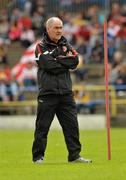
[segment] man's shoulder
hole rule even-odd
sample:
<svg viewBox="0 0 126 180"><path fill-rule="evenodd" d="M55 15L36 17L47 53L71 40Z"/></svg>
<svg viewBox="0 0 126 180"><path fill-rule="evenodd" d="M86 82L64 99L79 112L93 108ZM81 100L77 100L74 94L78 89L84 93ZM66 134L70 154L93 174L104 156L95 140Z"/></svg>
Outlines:
<svg viewBox="0 0 126 180"><path fill-rule="evenodd" d="M42 40L40 41L36 44L36 50L40 53L41 52L42 53L44 49L45 51L46 47L45 44L43 40Z"/></svg>
<svg viewBox="0 0 126 180"><path fill-rule="evenodd" d="M36 47L38 46L43 47L44 45L44 43L43 38L41 41L37 42Z"/></svg>
<svg viewBox="0 0 126 180"><path fill-rule="evenodd" d="M71 43L67 40L65 36L62 36L60 42L61 40L61 43L70 47L72 47Z"/></svg>

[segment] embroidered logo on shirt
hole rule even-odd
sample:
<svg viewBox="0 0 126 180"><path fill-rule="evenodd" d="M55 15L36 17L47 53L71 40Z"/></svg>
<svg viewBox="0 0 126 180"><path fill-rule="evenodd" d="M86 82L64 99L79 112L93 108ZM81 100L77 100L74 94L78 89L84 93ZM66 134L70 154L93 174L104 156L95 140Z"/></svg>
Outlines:
<svg viewBox="0 0 126 180"><path fill-rule="evenodd" d="M38 101L41 103L43 103L43 100L39 99Z"/></svg>
<svg viewBox="0 0 126 180"><path fill-rule="evenodd" d="M67 47L65 46L61 47L63 48L63 52L66 52L67 51Z"/></svg>

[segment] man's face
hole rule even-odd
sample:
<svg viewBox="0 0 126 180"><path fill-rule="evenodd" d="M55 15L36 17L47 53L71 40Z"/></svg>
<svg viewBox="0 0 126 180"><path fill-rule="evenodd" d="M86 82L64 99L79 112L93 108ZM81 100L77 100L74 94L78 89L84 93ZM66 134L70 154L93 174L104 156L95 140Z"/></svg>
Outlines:
<svg viewBox="0 0 126 180"><path fill-rule="evenodd" d="M61 21L59 20L54 21L48 28L47 26L47 32L51 40L57 43L60 38L61 38L63 29L63 25Z"/></svg>

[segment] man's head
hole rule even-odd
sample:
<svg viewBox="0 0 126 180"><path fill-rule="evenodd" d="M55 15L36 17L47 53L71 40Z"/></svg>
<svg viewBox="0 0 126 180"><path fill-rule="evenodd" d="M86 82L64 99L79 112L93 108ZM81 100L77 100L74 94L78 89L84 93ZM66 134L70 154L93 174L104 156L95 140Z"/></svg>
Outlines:
<svg viewBox="0 0 126 180"><path fill-rule="evenodd" d="M52 17L48 19L46 23L46 30L51 40L57 43L60 38L61 38L63 29L63 22L57 17Z"/></svg>

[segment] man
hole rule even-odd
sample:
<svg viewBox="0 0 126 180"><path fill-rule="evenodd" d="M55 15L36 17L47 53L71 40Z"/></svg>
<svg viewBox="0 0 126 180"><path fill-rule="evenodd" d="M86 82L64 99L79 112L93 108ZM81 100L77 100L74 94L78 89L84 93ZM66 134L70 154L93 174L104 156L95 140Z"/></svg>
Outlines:
<svg viewBox="0 0 126 180"><path fill-rule="evenodd" d="M41 42L37 44L35 52L37 64L38 64L38 84L39 88L38 103L36 126L33 145L32 149L33 159L33 163L43 163L44 157L47 141L47 137L49 129L55 114L56 115L63 130L68 151L68 162L74 162L89 163L92 161L83 158L80 156L81 146L79 139L79 132L78 127L76 105L73 96L72 89L72 85L70 77L70 70L75 69L78 64L78 58L77 53L69 44L66 39L62 35L63 24L61 20L56 17L52 17L47 20L46 25L46 31Z"/></svg>

